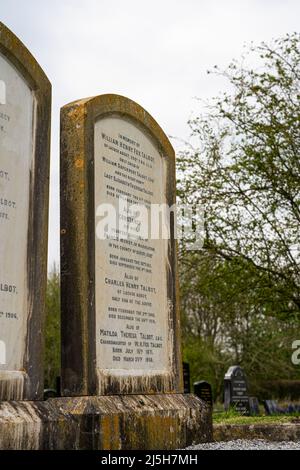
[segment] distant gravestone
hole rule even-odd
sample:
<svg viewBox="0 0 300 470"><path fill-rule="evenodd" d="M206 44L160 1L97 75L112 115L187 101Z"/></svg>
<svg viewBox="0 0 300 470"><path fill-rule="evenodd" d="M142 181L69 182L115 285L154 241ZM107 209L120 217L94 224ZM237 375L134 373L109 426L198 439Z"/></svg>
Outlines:
<svg viewBox="0 0 300 470"><path fill-rule="evenodd" d="M295 403L291 403L284 406L279 406L276 400L265 400L264 403L265 411L267 415L286 414L300 413L299 412L300 408L299 404Z"/></svg>
<svg viewBox="0 0 300 470"><path fill-rule="evenodd" d="M298 408L297 405L290 403L292 404L288 404L286 409L288 414L292 414L298 412Z"/></svg>
<svg viewBox="0 0 300 470"><path fill-rule="evenodd" d="M43 339L43 324L47 268L48 197L49 177L50 111L51 103L51 86L47 78L31 54L12 32L0 22L0 400L38 399L43 397L43 366L42 361Z"/></svg>
<svg viewBox="0 0 300 470"><path fill-rule="evenodd" d="M57 391L54 389L45 389L44 392L44 399L45 401L51 398L56 398L57 396Z"/></svg>
<svg viewBox="0 0 300 470"><path fill-rule="evenodd" d="M259 401L258 401L257 397L249 397L249 401L250 415L253 416L258 416L260 413L259 405Z"/></svg>
<svg viewBox="0 0 300 470"><path fill-rule="evenodd" d="M224 407L226 411L232 407L238 412L244 415L250 415L249 400L247 380L245 374L243 370L240 366L231 366L225 375L224 382Z"/></svg>
<svg viewBox="0 0 300 470"><path fill-rule="evenodd" d="M277 402L274 400L265 400L264 403L265 410L267 415L271 415L280 414L281 412L280 408L278 406Z"/></svg>
<svg viewBox="0 0 300 470"><path fill-rule="evenodd" d="M288 405L287 408L288 413L300 413L300 404L298 403L292 403Z"/></svg>
<svg viewBox="0 0 300 470"><path fill-rule="evenodd" d="M200 381L195 383L194 384L194 394L207 403L211 407L213 406L212 389L210 384L206 381Z"/></svg>
<svg viewBox="0 0 300 470"><path fill-rule="evenodd" d="M184 393L189 393L191 392L190 387L190 368L189 363L185 362L184 361L182 365L183 367L183 377L184 389Z"/></svg>

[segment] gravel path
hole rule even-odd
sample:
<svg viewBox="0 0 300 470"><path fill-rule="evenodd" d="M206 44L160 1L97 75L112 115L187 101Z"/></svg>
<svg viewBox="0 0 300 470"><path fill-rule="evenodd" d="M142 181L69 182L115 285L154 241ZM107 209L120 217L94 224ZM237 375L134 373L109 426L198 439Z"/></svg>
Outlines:
<svg viewBox="0 0 300 470"><path fill-rule="evenodd" d="M300 441L293 442L293 441L270 442L265 440L258 439L256 440L243 440L225 441L210 443L199 444L194 446L189 447L184 450L300 450Z"/></svg>

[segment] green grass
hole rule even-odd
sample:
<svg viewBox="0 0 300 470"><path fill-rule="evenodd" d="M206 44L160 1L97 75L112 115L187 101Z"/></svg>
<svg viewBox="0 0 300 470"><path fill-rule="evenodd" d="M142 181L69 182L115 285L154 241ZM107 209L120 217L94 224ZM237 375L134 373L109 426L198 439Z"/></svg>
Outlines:
<svg viewBox="0 0 300 470"><path fill-rule="evenodd" d="M231 409L227 412L213 412L213 424L246 424L250 425L255 424L279 424L286 423L290 422L294 420L300 419L300 413L296 413L288 415L276 415L268 416L270 415L250 416L244 416L237 413L234 409Z"/></svg>

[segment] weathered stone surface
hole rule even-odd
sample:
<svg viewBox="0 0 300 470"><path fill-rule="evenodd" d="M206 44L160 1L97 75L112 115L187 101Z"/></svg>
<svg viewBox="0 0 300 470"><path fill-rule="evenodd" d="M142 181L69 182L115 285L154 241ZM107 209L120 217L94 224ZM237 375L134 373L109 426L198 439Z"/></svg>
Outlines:
<svg viewBox="0 0 300 470"><path fill-rule="evenodd" d="M176 449L202 442L208 442L212 440L212 426L210 409L200 400L192 395L165 394L167 395L145 395L63 398L51 399L45 402L0 402L0 449L86 449L103 450L156 449Z"/></svg>
<svg viewBox="0 0 300 470"><path fill-rule="evenodd" d="M168 239L149 237L142 242L151 253L151 259L141 254L139 245L127 255L128 238L124 242L119 234L115 242L111 239L99 239L96 228L100 218L96 208L103 203L116 207L124 193L133 201L148 207L160 204L172 207L175 202L175 153L167 137L153 118L140 106L129 99L116 95L101 95L68 104L61 109L61 275L62 297L62 395L66 396L153 393L179 393L183 391L180 328L178 304L176 241L174 237L174 217L166 222L172 236ZM134 295L133 281L140 288L148 289L144 306L140 308ZM129 275L136 279L126 284ZM149 272L140 267L146 265L147 260ZM127 319L120 318L125 310ZM117 311L114 319L111 311ZM147 347L147 337L151 338Z"/></svg>
<svg viewBox="0 0 300 470"><path fill-rule="evenodd" d="M41 399L43 394L43 325L47 268L49 163L51 86L46 76L34 58L17 37L0 22L0 400Z"/></svg>
<svg viewBox="0 0 300 470"><path fill-rule="evenodd" d="M178 301L177 249L174 234L175 216L163 216L163 225L171 236L141 236L139 231L145 224L146 216L133 232L134 237L128 237L128 232L109 227L104 236L97 235L103 216L103 206L114 210L118 220L135 219L129 209L120 210L120 201L125 194L133 211L142 206L150 216L149 209L161 204L171 209L175 202L175 153L167 137L153 118L140 106L129 99L116 95L103 95L72 102L61 109L61 263L62 319L62 395L69 398L49 401L49 406L58 407L63 416L62 424L73 427L61 435L57 424L54 448L115 449L173 449L187 446L189 442L210 441L212 433L211 413L207 406L192 395L183 395L180 325ZM49 445L49 434L43 433L44 448Z"/></svg>
<svg viewBox="0 0 300 470"><path fill-rule="evenodd" d="M264 439L272 441L300 441L300 423L283 423L281 424L255 424L249 425L245 424L241 425L214 425L213 430L213 436L215 441L228 441L240 439Z"/></svg>

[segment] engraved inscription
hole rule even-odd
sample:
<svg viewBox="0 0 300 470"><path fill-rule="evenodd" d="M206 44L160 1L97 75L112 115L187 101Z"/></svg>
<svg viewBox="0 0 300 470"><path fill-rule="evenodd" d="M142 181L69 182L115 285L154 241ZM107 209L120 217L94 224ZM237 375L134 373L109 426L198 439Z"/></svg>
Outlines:
<svg viewBox="0 0 300 470"><path fill-rule="evenodd" d="M112 237L104 239L95 238L96 252L95 257L96 285L96 347L97 367L113 374L148 374L168 371L169 364L168 339L167 261L168 240L144 238L140 236L142 227L136 222L130 206L138 204L150 209L151 204L159 204L166 203L166 164L151 139L139 128L133 122L117 116L101 118L95 125L95 192L96 226L101 223L100 213L97 209L99 205L104 203L112 205L116 210L117 218L119 223ZM121 198L126 198L128 206L123 209L120 203ZM128 238L122 230L123 226L134 236Z"/></svg>

